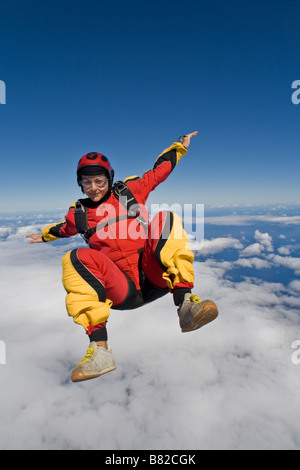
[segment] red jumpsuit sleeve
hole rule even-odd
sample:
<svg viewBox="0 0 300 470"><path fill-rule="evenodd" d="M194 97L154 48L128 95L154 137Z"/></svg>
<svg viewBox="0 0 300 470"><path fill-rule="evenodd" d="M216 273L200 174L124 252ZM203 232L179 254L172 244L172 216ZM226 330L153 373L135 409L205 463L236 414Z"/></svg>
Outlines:
<svg viewBox="0 0 300 470"><path fill-rule="evenodd" d="M141 178L137 176L126 178L124 181L130 189L134 195L138 198L140 202L144 203L147 199L151 191L152 191L161 183L167 179L167 178L181 159L183 155L187 153L187 149L179 142L175 142L168 148L158 156L152 169L145 172Z"/></svg>
<svg viewBox="0 0 300 470"><path fill-rule="evenodd" d="M76 228L75 219L74 213L75 203L70 206L67 216L66 216L64 221L50 225L44 228L41 233L44 242L53 241L59 238L63 238L72 236L78 233Z"/></svg>

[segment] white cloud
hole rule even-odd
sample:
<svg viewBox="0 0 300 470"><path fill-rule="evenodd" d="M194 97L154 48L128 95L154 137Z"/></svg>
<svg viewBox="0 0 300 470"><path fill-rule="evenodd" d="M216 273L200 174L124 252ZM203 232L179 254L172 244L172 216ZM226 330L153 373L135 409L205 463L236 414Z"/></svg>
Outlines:
<svg viewBox="0 0 300 470"><path fill-rule="evenodd" d="M24 240L24 237L29 234L32 233L40 233L41 229L45 226L44 225L32 224L32 225L17 227L17 228L14 232L9 235L8 239L15 239L15 238Z"/></svg>
<svg viewBox="0 0 300 470"><path fill-rule="evenodd" d="M272 237L267 233L262 233L258 230L255 230L255 234L254 237L257 241L258 242L263 245L266 250L271 252L272 250L273 252Z"/></svg>
<svg viewBox="0 0 300 470"><path fill-rule="evenodd" d="M293 257L289 256L283 256L272 254L270 255L269 255L268 259L272 260L273 263L277 265L286 267L290 269L294 270L296 275L300 275L300 258Z"/></svg>
<svg viewBox="0 0 300 470"><path fill-rule="evenodd" d="M292 290L297 291L299 291L300 293L300 280L294 280L290 282L289 286Z"/></svg>
<svg viewBox="0 0 300 470"><path fill-rule="evenodd" d="M11 227L0 227L0 237L3 238L5 237L6 238L12 231Z"/></svg>
<svg viewBox="0 0 300 470"><path fill-rule="evenodd" d="M278 249L278 253L281 255L290 255L290 249L287 247L279 247Z"/></svg>
<svg viewBox="0 0 300 470"><path fill-rule="evenodd" d="M228 237L220 237L209 240L205 239L201 247L196 244L197 242L190 241L191 248L194 250L200 249L199 254L205 256L212 254L218 253L226 249L230 248L237 249L237 250L243 248L243 246L239 240L234 238Z"/></svg>
<svg viewBox="0 0 300 470"><path fill-rule="evenodd" d="M253 268L260 269L267 268L271 268L271 263L266 260L259 258L256 257L252 258L241 258L234 262L234 264L243 267Z"/></svg>
<svg viewBox="0 0 300 470"><path fill-rule="evenodd" d="M261 253L264 249L263 245L262 245L259 243L255 243L248 246L243 250L241 251L240 256L248 256L252 257L253 256L257 256L261 254Z"/></svg>
<svg viewBox="0 0 300 470"><path fill-rule="evenodd" d="M20 237L0 243L2 296L0 339L6 342L7 364L0 366L1 408L0 448L5 449L91 449L118 450L147 449L300 449L299 399L300 369L291 362L291 343L300 337L299 312L299 284L294 280L287 291L282 284L249 280L235 284L224 278L226 264L211 260L195 263L196 282L194 292L204 298L214 298L220 310L219 319L199 331L181 334L177 314L170 295L134 311L112 311L108 325L109 339L117 365L116 371L86 383L72 384L69 378L70 370L84 355L89 341L82 329L73 323L65 312L60 260L64 252L78 242L70 241L70 245L51 244L27 245ZM232 247L240 248L238 240L217 238L214 243L206 245L207 252Z"/></svg>
<svg viewBox="0 0 300 470"><path fill-rule="evenodd" d="M300 216L279 216L257 215L224 215L220 216L209 216L205 217L205 224L222 225L232 225L236 226L247 225L251 225L256 222L260 222L275 223L286 225L296 225L300 224Z"/></svg>
<svg viewBox="0 0 300 470"><path fill-rule="evenodd" d="M262 255L260 254L265 251L271 252L273 251L272 238L268 233L262 233L258 230L255 230L254 238L258 241L248 246L243 250L241 251L240 256L249 256L249 257Z"/></svg>

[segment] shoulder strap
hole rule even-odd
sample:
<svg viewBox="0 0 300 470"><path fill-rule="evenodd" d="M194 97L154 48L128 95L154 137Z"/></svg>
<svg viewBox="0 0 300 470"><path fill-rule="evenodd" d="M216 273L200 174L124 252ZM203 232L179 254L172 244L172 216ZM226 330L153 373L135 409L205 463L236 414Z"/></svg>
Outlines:
<svg viewBox="0 0 300 470"><path fill-rule="evenodd" d="M134 215L137 216L137 211L138 203L134 196L128 187L125 183L121 181L117 181L114 185L112 189L113 193L120 202L126 209L129 215L132 216ZM134 207L135 205L135 211L134 209L133 205Z"/></svg>
<svg viewBox="0 0 300 470"><path fill-rule="evenodd" d="M144 225L148 225L142 216L139 205L136 199L131 191L125 183L121 181L117 181L113 187L113 192L116 197L119 201L125 208L127 211L129 218L136 218Z"/></svg>
<svg viewBox="0 0 300 470"><path fill-rule="evenodd" d="M87 208L82 204L81 200L78 200L75 205L74 213L75 217L75 222L78 233L83 234L85 233L88 227L87 222Z"/></svg>
<svg viewBox="0 0 300 470"><path fill-rule="evenodd" d="M125 208L127 212L127 215L123 215L92 228L88 229L87 216L87 208L80 199L76 202L75 207L74 213L75 217L75 222L78 233L80 233L87 243L90 237L94 234L96 230L102 228L115 222L121 220L128 218L138 218L141 223L147 225L147 222L143 218L140 213L139 209L139 205L136 199L128 187L125 183L121 181L117 181L113 186L112 191L115 196Z"/></svg>

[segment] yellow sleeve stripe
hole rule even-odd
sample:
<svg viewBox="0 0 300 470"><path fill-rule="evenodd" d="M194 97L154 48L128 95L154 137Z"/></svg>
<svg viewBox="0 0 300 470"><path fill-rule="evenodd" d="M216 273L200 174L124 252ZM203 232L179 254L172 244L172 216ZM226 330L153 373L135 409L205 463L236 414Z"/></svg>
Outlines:
<svg viewBox="0 0 300 470"><path fill-rule="evenodd" d="M187 153L187 149L179 142L174 142L171 146L163 151L158 157L155 162L154 167L154 168L161 163L168 160L171 161L172 167L172 169L176 166L182 157L184 155ZM175 155L177 156L174 156L174 149L175 151Z"/></svg>
<svg viewBox="0 0 300 470"><path fill-rule="evenodd" d="M133 181L141 178L137 175L132 175L134 176L130 176L124 179L124 183L128 182L129 181Z"/></svg>
<svg viewBox="0 0 300 470"><path fill-rule="evenodd" d="M177 164L183 156L184 155L187 153L187 149L180 142L176 142L169 148L172 149L176 149L177 151Z"/></svg>
<svg viewBox="0 0 300 470"><path fill-rule="evenodd" d="M61 226L66 223L65 222L64 220L64 222L56 223L46 227L41 231L42 237L45 242L53 241L61 237L56 236L50 233L50 230L55 227L60 226Z"/></svg>

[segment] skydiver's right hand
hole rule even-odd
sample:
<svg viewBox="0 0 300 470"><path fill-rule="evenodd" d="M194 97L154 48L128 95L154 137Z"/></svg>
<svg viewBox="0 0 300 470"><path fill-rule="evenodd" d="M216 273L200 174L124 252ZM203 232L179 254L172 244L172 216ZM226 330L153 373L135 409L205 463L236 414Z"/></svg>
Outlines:
<svg viewBox="0 0 300 470"><path fill-rule="evenodd" d="M29 244L36 243L41 243L43 242L42 235L40 234L30 234L25 237L27 238L31 238L32 240L28 242Z"/></svg>

